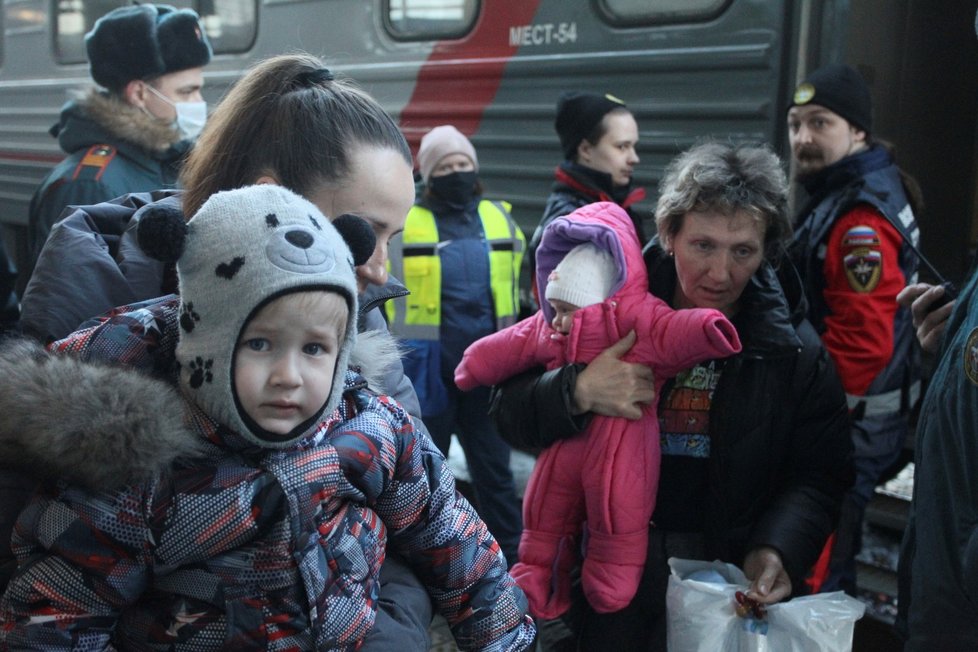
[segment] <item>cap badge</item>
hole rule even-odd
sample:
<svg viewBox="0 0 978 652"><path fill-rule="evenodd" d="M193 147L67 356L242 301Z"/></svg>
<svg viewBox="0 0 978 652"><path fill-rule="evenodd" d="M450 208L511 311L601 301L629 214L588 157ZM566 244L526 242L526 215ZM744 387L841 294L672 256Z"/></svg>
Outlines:
<svg viewBox="0 0 978 652"><path fill-rule="evenodd" d="M813 85L807 82L799 85L794 92L793 101L794 104L799 105L805 104L811 101L815 95L815 89Z"/></svg>

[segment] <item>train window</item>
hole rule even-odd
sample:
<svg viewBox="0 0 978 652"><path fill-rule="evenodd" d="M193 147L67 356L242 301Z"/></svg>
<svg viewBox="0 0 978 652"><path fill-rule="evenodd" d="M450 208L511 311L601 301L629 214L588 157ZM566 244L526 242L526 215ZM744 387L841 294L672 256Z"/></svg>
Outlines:
<svg viewBox="0 0 978 652"><path fill-rule="evenodd" d="M731 0L598 0L597 4L611 23L621 25L632 25L702 20L716 17Z"/></svg>
<svg viewBox="0 0 978 652"><path fill-rule="evenodd" d="M43 10L37 7L35 2L28 0L8 0L0 3L0 65L4 60L5 47L4 42L7 37L17 34L39 33L43 34L46 23L46 16Z"/></svg>
<svg viewBox="0 0 978 652"><path fill-rule="evenodd" d="M190 7L198 12L216 54L225 53L235 53L247 51L253 45L257 31L257 0L168 0L167 4L181 8ZM127 0L53 0L55 20L54 25L55 58L61 63L81 63L87 61L83 36L90 31L98 18L115 8L130 4Z"/></svg>
<svg viewBox="0 0 978 652"><path fill-rule="evenodd" d="M387 30L393 38L400 40L430 40L461 37L468 33L473 26L478 15L479 0L385 0L383 4Z"/></svg>

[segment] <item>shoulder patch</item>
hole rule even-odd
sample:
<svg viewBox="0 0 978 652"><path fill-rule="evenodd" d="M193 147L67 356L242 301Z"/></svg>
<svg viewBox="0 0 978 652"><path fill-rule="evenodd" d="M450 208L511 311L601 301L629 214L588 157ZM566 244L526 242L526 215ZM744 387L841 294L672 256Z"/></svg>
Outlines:
<svg viewBox="0 0 978 652"><path fill-rule="evenodd" d="M87 172L95 172L94 178L98 180L106 168L115 156L117 152L116 148L110 145L104 144L97 144L89 148L76 168L72 177L73 180L77 179L82 172L87 168L95 168Z"/></svg>
<svg viewBox="0 0 978 652"><path fill-rule="evenodd" d="M860 225L850 228L844 235L841 242L842 256L846 277L851 288L858 293L868 293L873 291L877 286L881 277L883 263L879 236L873 228L865 225Z"/></svg>
<svg viewBox="0 0 978 652"><path fill-rule="evenodd" d="M963 355L964 370L967 377L973 384L978 385L978 328L974 328L969 335L964 348Z"/></svg>

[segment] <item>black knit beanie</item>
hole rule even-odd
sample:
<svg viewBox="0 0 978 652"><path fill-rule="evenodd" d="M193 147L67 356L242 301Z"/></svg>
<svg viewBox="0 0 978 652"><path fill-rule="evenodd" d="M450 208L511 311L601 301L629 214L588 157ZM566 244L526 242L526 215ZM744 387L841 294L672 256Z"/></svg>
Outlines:
<svg viewBox="0 0 978 652"><path fill-rule="evenodd" d="M558 100L555 127L560 140L565 159L573 160L578 146L593 130L608 112L618 108L626 108L625 102L610 94L601 95L592 93L569 91L563 93Z"/></svg>
<svg viewBox="0 0 978 652"><path fill-rule="evenodd" d="M110 90L119 91L129 82L136 79L145 80L178 71L205 66L211 60L212 48L200 24L198 14L191 9L179 9L166 5L143 4L116 8L98 19L93 28L85 37L85 41L92 77L96 83Z"/></svg>
<svg viewBox="0 0 978 652"><path fill-rule="evenodd" d="M853 67L843 64L830 64L812 72L795 90L790 107L811 104L822 106L836 113L857 128L870 134L872 130L872 102L868 87L860 74Z"/></svg>

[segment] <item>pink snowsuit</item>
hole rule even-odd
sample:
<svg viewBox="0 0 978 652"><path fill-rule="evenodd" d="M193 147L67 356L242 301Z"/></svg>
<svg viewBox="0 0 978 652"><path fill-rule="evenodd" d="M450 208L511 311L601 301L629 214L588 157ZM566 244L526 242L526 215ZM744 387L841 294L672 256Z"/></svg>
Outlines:
<svg viewBox="0 0 978 652"><path fill-rule="evenodd" d="M637 590L647 554L648 528L655 503L661 451L655 403L646 406L640 421L594 415L586 432L558 442L541 452L526 489L523 508L524 528L519 548L519 561L510 571L528 597L532 615L546 619L556 618L570 607L570 570L577 564L583 523L587 524L581 585L590 604L598 612L614 612L627 606ZM455 372L455 382L462 391L499 382L540 364L550 370L571 363L586 363L634 329L637 341L623 359L653 368L657 396L665 380L701 361L730 356L742 349L735 329L719 310L707 309L674 310L648 292L647 271L629 214L612 202L592 203L550 223L537 250L537 282L542 297L552 268L574 247L587 241L612 253L619 273L608 300L576 311L569 335L563 336L551 327L554 311L546 301L536 315L470 344Z"/></svg>

